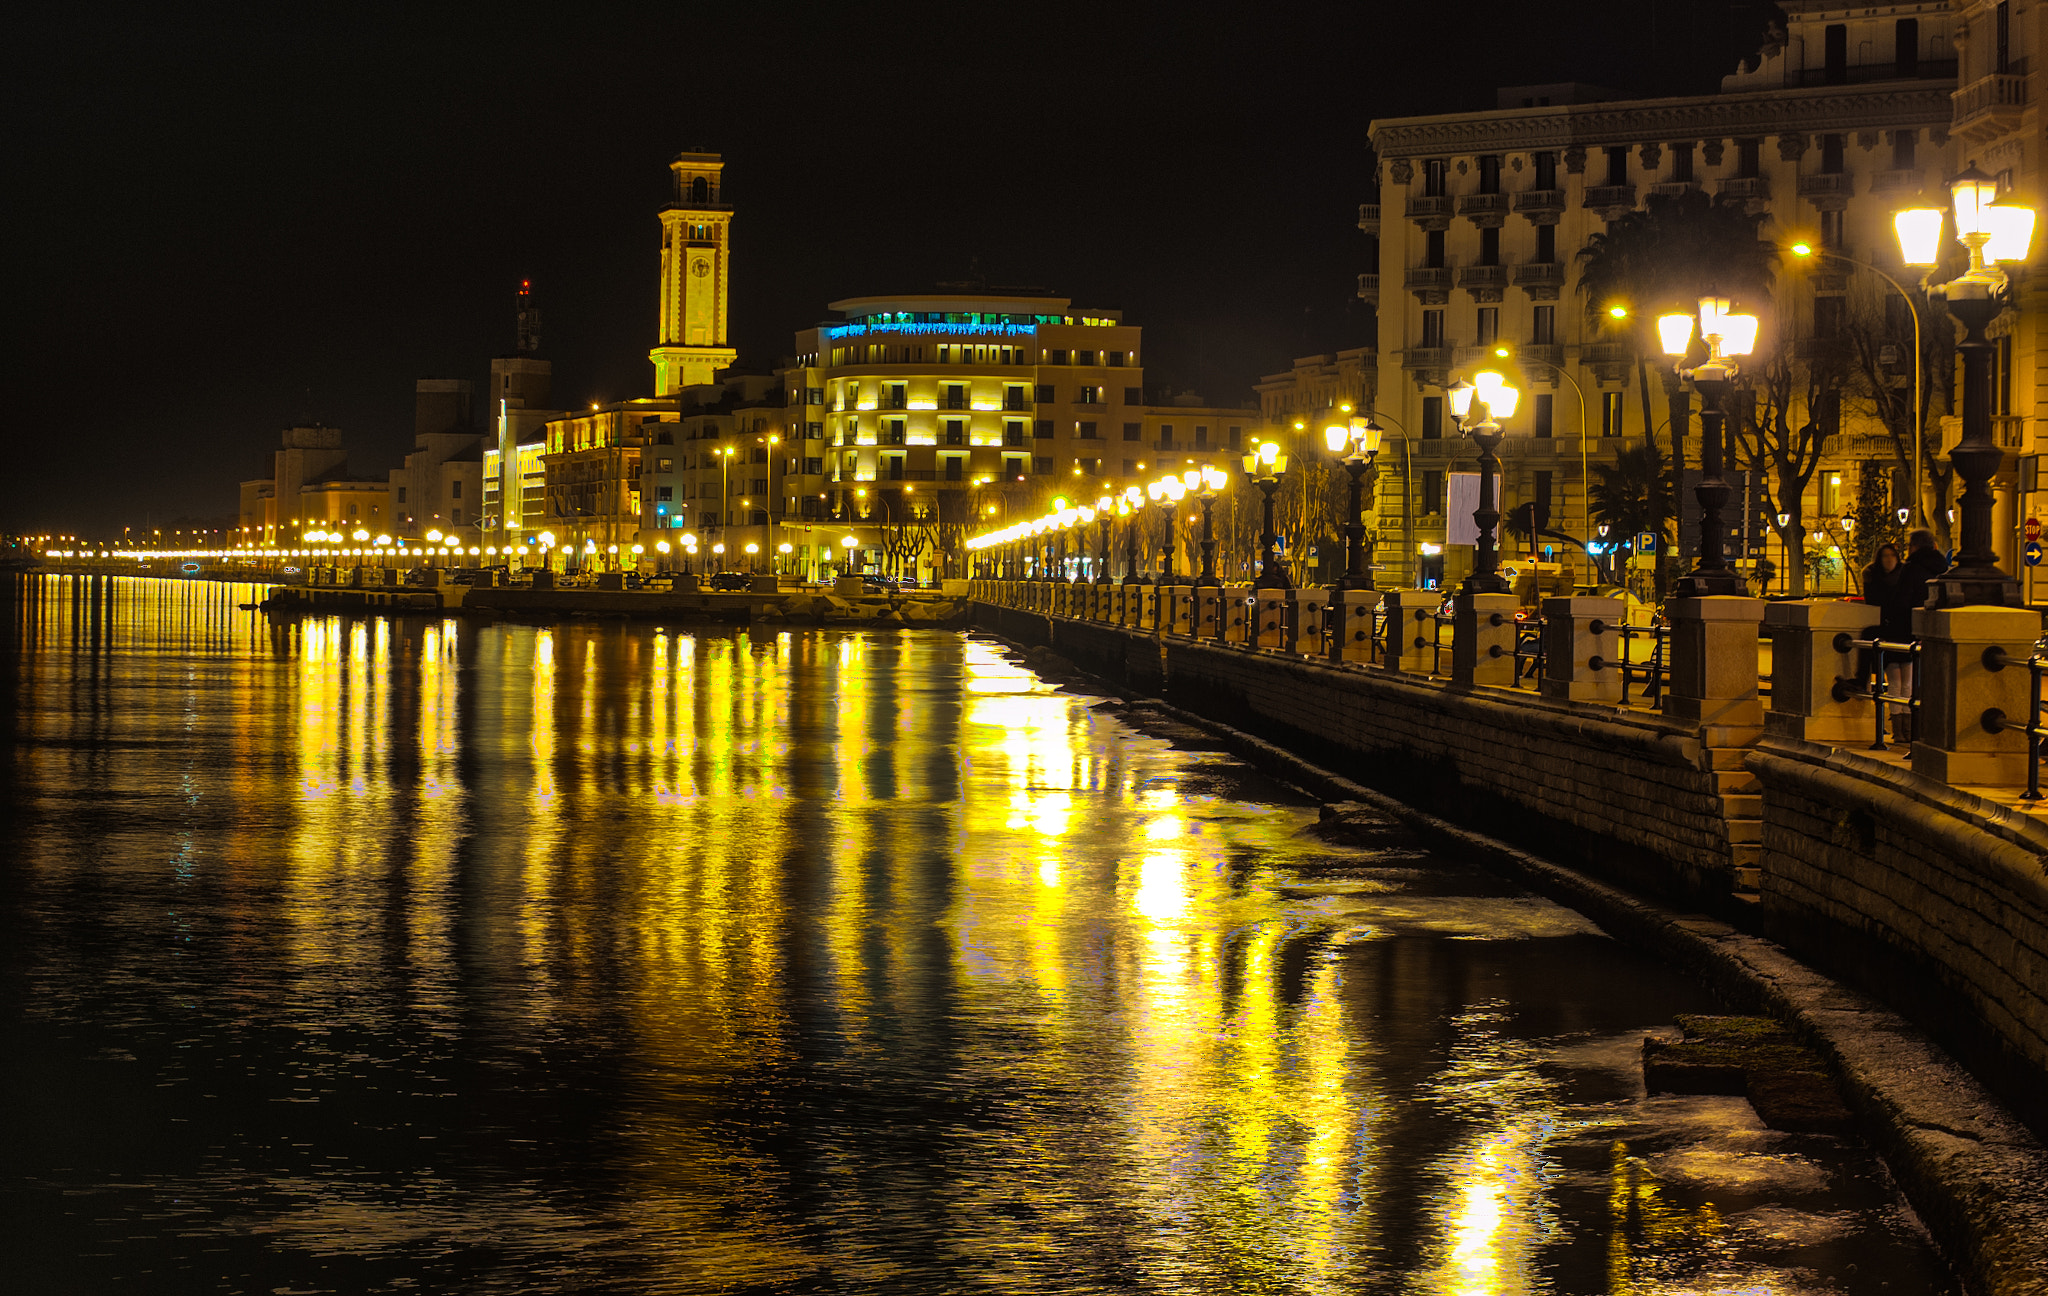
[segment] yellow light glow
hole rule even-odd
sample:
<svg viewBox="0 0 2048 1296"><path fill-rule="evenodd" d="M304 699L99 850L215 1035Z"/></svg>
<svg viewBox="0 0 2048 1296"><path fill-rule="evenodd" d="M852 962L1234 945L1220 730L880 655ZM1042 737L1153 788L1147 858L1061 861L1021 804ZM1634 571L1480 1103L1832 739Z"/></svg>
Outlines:
<svg viewBox="0 0 2048 1296"><path fill-rule="evenodd" d="M1628 317L1629 311L1627 307L1622 305L1617 304L1607 308L1607 314L1612 318L1617 319L1624 319Z"/></svg>
<svg viewBox="0 0 2048 1296"><path fill-rule="evenodd" d="M1944 215L1939 209L1909 209L1895 213L1893 220L1896 235L1904 263L1911 266L1931 266L1938 262Z"/></svg>

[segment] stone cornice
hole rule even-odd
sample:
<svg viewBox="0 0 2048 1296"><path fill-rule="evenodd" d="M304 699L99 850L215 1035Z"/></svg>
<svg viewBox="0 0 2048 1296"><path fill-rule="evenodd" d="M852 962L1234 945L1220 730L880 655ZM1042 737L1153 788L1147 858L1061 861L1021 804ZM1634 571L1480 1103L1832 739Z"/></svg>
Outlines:
<svg viewBox="0 0 2048 1296"><path fill-rule="evenodd" d="M1909 82L1886 87L1847 89L1829 87L1679 98L1613 102L1373 121L1367 133L1381 159L1641 143L1690 139L1843 132L1866 128L1947 126L1952 116L1952 82Z"/></svg>

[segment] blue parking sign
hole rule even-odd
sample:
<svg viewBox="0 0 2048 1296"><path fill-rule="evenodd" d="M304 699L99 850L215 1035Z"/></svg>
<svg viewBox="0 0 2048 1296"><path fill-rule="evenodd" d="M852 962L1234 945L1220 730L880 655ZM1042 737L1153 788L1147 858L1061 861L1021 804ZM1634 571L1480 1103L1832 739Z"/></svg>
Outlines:
<svg viewBox="0 0 2048 1296"><path fill-rule="evenodd" d="M1636 550L1638 554L1647 554L1656 552L1657 534L1645 532L1638 535L1636 539Z"/></svg>
<svg viewBox="0 0 2048 1296"><path fill-rule="evenodd" d="M2026 566L2036 566L2040 564L2043 556L2043 547L2039 541L2027 541L2022 550Z"/></svg>

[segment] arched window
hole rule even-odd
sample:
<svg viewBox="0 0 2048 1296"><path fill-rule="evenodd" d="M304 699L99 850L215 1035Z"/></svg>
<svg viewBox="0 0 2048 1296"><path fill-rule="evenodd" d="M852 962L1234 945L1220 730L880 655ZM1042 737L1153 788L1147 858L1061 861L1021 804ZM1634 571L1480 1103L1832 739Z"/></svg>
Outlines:
<svg viewBox="0 0 2048 1296"><path fill-rule="evenodd" d="M693 202L703 202L708 201L709 186L706 178L699 176L691 181L690 197Z"/></svg>

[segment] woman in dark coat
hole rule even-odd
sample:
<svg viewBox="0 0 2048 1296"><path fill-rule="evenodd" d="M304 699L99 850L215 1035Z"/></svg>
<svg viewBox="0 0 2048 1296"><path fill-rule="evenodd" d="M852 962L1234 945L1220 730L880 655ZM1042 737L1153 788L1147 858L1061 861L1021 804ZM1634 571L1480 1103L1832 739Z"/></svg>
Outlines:
<svg viewBox="0 0 2048 1296"><path fill-rule="evenodd" d="M1880 614L1878 638L1887 643L1907 643L1913 638L1912 613L1919 600L1925 597L1926 579L1908 570L1896 546L1888 542L1880 546L1872 563L1863 574L1863 596L1866 603L1874 606ZM1886 654L1884 671L1887 699L1900 702L1911 697L1911 660L1903 655ZM1903 706L1888 706L1893 739L1903 741L1908 730L1909 710ZM1872 673L1866 663L1863 674Z"/></svg>

